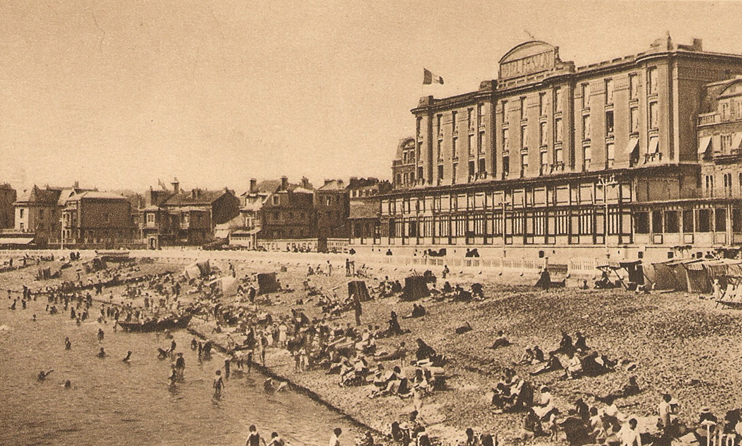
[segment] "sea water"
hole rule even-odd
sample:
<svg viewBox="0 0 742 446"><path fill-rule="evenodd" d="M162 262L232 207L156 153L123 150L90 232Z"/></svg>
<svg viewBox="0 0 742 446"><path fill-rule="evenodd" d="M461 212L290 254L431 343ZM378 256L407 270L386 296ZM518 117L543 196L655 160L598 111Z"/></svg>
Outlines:
<svg viewBox="0 0 742 446"><path fill-rule="evenodd" d="M239 373L234 365L221 398L214 398L212 384L216 369L223 369L224 357L215 353L210 360L200 361L196 352L190 349L191 336L185 331L174 332L178 352L183 352L186 361L185 380L172 388L168 382L172 361L157 358L157 347L168 349L172 340L159 334L114 332L110 323L85 322L80 327L64 312L53 316L45 312L46 299L41 297L24 309L9 310L11 301L0 302L0 445L244 445L250 425L254 424L268 442L271 431L276 431L292 445L327 445L334 427L343 428L343 444L352 444L359 431L341 416L303 395L288 391L270 395L263 390L264 377L253 370L251 374ZM55 370L42 382L37 379L39 371ZM96 356L102 346L108 356L102 360ZM121 361L130 349L132 353L130 364ZM65 337L69 337L72 344L71 351L64 348ZM97 339L98 327L106 334L102 342ZM89 314L98 315L100 307L96 303ZM64 389L65 380L71 380L71 389ZM32 321L34 312L38 320Z"/></svg>

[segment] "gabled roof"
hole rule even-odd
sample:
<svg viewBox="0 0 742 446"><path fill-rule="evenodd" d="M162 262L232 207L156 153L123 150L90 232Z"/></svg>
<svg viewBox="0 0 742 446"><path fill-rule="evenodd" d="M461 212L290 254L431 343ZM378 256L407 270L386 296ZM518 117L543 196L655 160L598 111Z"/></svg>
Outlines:
<svg viewBox="0 0 742 446"><path fill-rule="evenodd" d="M79 201L84 198L89 199L95 199L118 200L128 201L127 198L121 195L116 194L109 192L89 191L85 191L74 195L67 200L67 202Z"/></svg>
<svg viewBox="0 0 742 446"><path fill-rule="evenodd" d="M221 190L214 191L204 190L199 190L189 191L173 195L163 202L162 206L179 206L210 205L229 192L223 189Z"/></svg>
<svg viewBox="0 0 742 446"><path fill-rule="evenodd" d="M30 203L42 205L56 205L59 199L62 189L63 188L55 188L47 187L43 189L35 185L29 190L24 191L17 197L16 203Z"/></svg>
<svg viewBox="0 0 742 446"><path fill-rule="evenodd" d="M345 183L341 180L331 179L333 180L325 180L325 184L316 190L320 191L345 191Z"/></svg>

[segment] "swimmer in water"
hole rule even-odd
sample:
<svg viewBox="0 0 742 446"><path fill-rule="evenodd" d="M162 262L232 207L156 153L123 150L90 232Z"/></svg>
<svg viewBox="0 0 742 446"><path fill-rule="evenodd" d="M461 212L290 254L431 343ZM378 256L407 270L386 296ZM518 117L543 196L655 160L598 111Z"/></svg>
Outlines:
<svg viewBox="0 0 742 446"><path fill-rule="evenodd" d="M122 361L126 363L129 363L131 359L132 352L130 351L128 351L126 356Z"/></svg>
<svg viewBox="0 0 742 446"><path fill-rule="evenodd" d="M97 336L99 342L104 340L104 332L103 330L99 328Z"/></svg>
<svg viewBox="0 0 742 446"><path fill-rule="evenodd" d="M65 350L70 350L71 348L71 340L70 342L69 337L66 337L65 340Z"/></svg>
<svg viewBox="0 0 742 446"><path fill-rule="evenodd" d="M33 322L36 322L37 318L36 319L36 314L33 314L32 319Z"/></svg>
<svg viewBox="0 0 742 446"><path fill-rule="evenodd" d="M70 380L66 380L64 384L64 388L66 389L70 389L71 387L71 382Z"/></svg>
<svg viewBox="0 0 742 446"><path fill-rule="evenodd" d="M169 384L174 387L176 383L177 379L177 371L173 367L171 374L168 379L169 379Z"/></svg>
<svg viewBox="0 0 742 446"><path fill-rule="evenodd" d="M46 372L43 371L43 370L39 372L38 377L38 381L44 381L48 375L52 373L54 371L53 369Z"/></svg>
<svg viewBox="0 0 742 446"><path fill-rule="evenodd" d="M98 358L104 358L106 357L106 353L103 347L101 347L99 353L97 355Z"/></svg>
<svg viewBox="0 0 742 446"><path fill-rule="evenodd" d="M279 436L277 432L272 432L270 442L266 445L269 446L285 446L285 443L283 439Z"/></svg>

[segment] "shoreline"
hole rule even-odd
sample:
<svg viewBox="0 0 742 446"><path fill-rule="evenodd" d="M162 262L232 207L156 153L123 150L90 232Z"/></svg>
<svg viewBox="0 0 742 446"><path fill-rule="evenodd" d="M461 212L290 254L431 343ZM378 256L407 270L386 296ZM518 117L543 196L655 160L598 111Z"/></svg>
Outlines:
<svg viewBox="0 0 742 446"><path fill-rule="evenodd" d="M296 382L289 377L281 375L272 369L257 362L253 362L252 366L262 374L270 378L285 382L291 390L306 396L315 402L344 417L346 420L360 428L370 431L376 436L387 438L386 434L358 419L354 416L343 409L333 404L316 392L309 388ZM204 340L210 341L220 353L225 353L229 350L223 344L213 337L208 336L200 331L195 327L190 324L185 331Z"/></svg>

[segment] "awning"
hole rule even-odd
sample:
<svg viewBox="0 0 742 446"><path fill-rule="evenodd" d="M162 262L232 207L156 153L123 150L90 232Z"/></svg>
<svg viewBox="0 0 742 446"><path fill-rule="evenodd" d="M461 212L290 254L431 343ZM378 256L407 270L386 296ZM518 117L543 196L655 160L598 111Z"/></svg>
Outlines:
<svg viewBox="0 0 742 446"><path fill-rule="evenodd" d="M636 149L637 151L639 141L638 138L632 137L632 139L631 137L627 146L626 153L629 154L630 158Z"/></svg>
<svg viewBox="0 0 742 446"><path fill-rule="evenodd" d="M707 152L709 148L711 142L711 138L710 136L706 136L701 138L698 148L698 155L705 155Z"/></svg>
<svg viewBox="0 0 742 446"><path fill-rule="evenodd" d="M733 136L733 140L731 150L736 150L740 149L740 145L742 142L742 133L735 133Z"/></svg>
<svg viewBox="0 0 742 446"><path fill-rule="evenodd" d="M0 245L27 245L33 242L34 238L0 238Z"/></svg>
<svg viewBox="0 0 742 446"><path fill-rule="evenodd" d="M654 139L650 139L649 143L648 154L654 154L658 152L658 138L652 138Z"/></svg>

